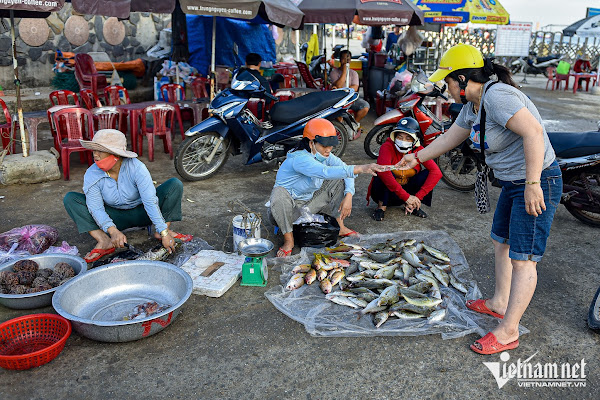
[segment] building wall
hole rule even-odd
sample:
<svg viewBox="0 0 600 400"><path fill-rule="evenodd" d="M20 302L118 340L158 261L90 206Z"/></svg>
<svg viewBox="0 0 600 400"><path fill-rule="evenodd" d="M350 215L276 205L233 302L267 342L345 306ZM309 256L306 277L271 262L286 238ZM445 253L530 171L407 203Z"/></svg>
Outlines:
<svg viewBox="0 0 600 400"><path fill-rule="evenodd" d="M135 59L146 54L147 50L157 43L160 31L170 26L171 15L144 13L132 13L129 20L121 21L125 28L125 38L120 44L112 45L104 41L103 28L108 17L84 15L89 27L89 37L86 43L80 46L73 46L64 34L65 23L71 15L79 15L72 12L71 3L66 3L61 11L52 14L45 20L50 28L47 41L40 46L32 47L25 43L19 35L19 27L20 19L15 19L17 59L19 67L19 77L24 87L49 86L54 74L52 70L56 50L79 53L98 52L106 52L113 62L126 61ZM12 51L9 19L3 19L0 23L0 84L6 89L14 88L13 80Z"/></svg>

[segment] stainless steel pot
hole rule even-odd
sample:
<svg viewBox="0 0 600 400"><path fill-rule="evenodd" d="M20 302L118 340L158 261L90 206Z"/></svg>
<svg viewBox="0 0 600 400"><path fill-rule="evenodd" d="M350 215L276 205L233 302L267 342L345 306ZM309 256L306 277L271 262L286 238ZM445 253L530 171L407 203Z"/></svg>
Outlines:
<svg viewBox="0 0 600 400"><path fill-rule="evenodd" d="M171 324L178 314L181 307L191 295L193 283L189 275L183 270L168 263L156 261L127 261L97 268L66 283L57 290L52 302L54 308L62 316L70 320L74 329L80 334L94 340L109 342L123 342L137 340L155 334ZM168 309L141 319L123 320L137 305L155 300L159 304L171 305Z"/></svg>

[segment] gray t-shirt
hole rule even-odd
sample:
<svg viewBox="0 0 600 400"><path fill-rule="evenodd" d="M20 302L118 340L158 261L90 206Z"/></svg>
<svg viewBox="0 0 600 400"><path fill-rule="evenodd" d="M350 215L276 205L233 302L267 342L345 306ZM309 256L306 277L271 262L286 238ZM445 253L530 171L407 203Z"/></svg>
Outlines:
<svg viewBox="0 0 600 400"><path fill-rule="evenodd" d="M501 180L512 181L526 178L526 168L523 144L523 138L505 127L508 120L518 112L521 108L526 107L542 126L543 130L545 151L543 165L544 169L551 165L555 158L555 154L544 127L538 111L535 106L526 95L516 88L501 82L495 84L485 92L491 82L487 82L484 87L483 102L486 110L485 155L486 164L494 171L494 176ZM474 113L473 105L470 101L462 109L455 123L462 128L471 130L470 138L476 150L480 150L480 132L481 106L477 114Z"/></svg>

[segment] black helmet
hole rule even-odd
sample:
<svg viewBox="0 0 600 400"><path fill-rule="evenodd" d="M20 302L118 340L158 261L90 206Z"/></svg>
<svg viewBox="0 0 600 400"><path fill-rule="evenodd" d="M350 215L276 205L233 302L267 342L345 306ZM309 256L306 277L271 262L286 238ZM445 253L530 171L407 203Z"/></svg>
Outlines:
<svg viewBox="0 0 600 400"><path fill-rule="evenodd" d="M419 134L420 136L420 130L419 123L413 118L409 117L405 117L398 121L396 126L390 134L390 138L394 141L397 133L400 132L404 132L410 135L413 139L413 146L416 147L420 145Z"/></svg>

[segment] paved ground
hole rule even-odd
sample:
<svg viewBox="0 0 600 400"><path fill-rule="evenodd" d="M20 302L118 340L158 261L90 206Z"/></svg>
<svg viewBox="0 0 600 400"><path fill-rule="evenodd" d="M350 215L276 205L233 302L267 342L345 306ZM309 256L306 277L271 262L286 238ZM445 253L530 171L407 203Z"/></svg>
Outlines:
<svg viewBox="0 0 600 400"><path fill-rule="evenodd" d="M476 335L445 341L438 336L353 338L321 338L309 336L302 326L276 310L263 295L265 288L234 287L219 299L192 295L177 320L166 330L142 341L120 344L103 344L73 334L59 357L48 365L24 372L4 371L0 374L0 399L115 399L122 398L225 399L258 398L330 399L455 398L600 398L599 336L588 329L585 321L590 301L600 282L598 278L598 230L581 224L561 206L557 212L545 258L539 265L538 289L522 322L532 332L522 337L520 348L510 352L510 363L526 359L538 352L532 360L542 363L586 362L587 387L565 389L519 387L514 378L499 390L489 370L481 362L500 362L499 356L483 357L473 353L467 348ZM357 179L353 213L348 222L349 226L363 233L443 229L459 243L484 294L493 294L493 253L489 237L492 215L478 216L471 193L458 193L441 184L435 189L433 207L427 210L430 218L424 220L389 211L384 222L374 222L369 216L373 206L366 207L365 194L369 179L363 176ZM241 200L253 210L264 214L264 204L276 177L272 167L262 164L245 167L240 157L233 157L218 175L207 181L185 184L183 205L184 221L175 225L178 230L200 236L219 249L224 243L232 216L224 200ZM80 191L85 167L74 161L69 183L62 180L43 184L0 187L1 231L31 223L45 223L59 228L61 239L78 246L83 254L94 245L88 236L78 235L62 204L62 197L69 191ZM528 78L530 84L523 89L536 103L550 130L594 130L600 117L598 105L600 98L583 93L543 91L545 80ZM143 157L156 181L162 182L176 174L172 162L160 153L154 163ZM345 159L349 163L369 162L363 151L362 138L350 144ZM7 309L0 306L0 322L33 312ZM138 230L128 237L138 247L151 246L144 233ZM279 284L279 274L275 272L270 275L268 288ZM52 143L47 139L39 147L48 148ZM370 128L373 118L370 114L365 127ZM54 312L50 307L34 312ZM494 188L492 203L499 193ZM272 239L279 245L281 237Z"/></svg>

